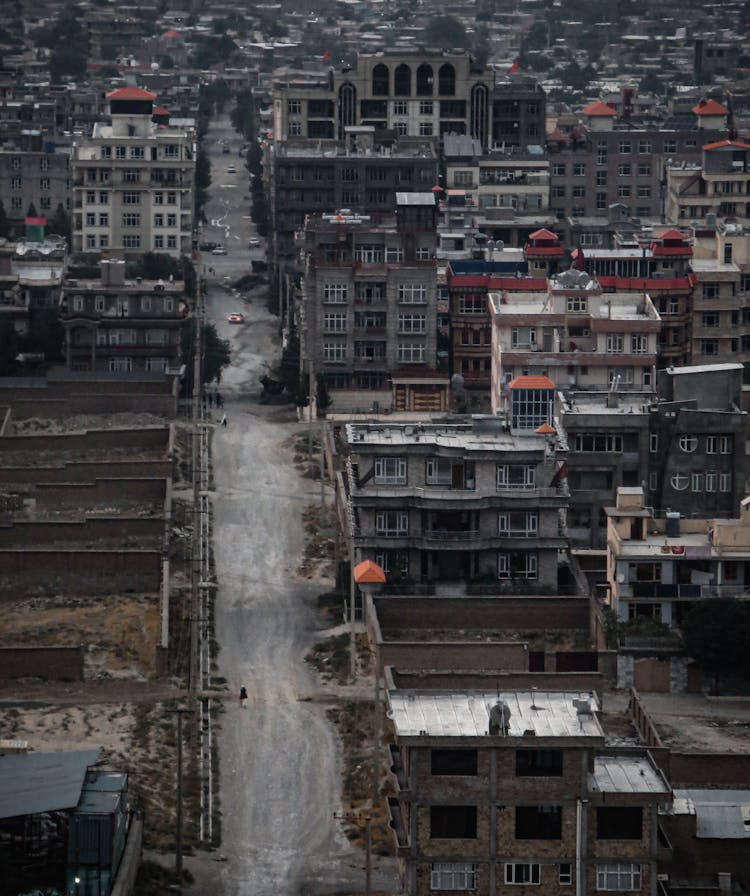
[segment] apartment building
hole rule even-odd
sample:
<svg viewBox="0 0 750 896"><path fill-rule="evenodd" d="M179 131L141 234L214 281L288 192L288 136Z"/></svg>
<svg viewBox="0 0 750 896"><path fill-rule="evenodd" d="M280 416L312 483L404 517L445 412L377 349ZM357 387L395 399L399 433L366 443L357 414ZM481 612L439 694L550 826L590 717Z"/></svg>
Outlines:
<svg viewBox="0 0 750 896"><path fill-rule="evenodd" d="M735 140L723 139L703 144L701 158L692 163L666 165L666 210L669 220L679 225L695 222L704 223L712 220L730 218L740 222L746 221L750 215L750 144Z"/></svg>
<svg viewBox="0 0 750 896"><path fill-rule="evenodd" d="M299 327L303 363L324 376L335 403L339 393L362 392L364 401L389 401L392 373L411 371L426 379L424 395L434 411L447 407L447 372L436 378L437 350L437 281L435 255L435 200L432 193L397 193L397 215L378 217L344 213L308 217L304 232L304 270L303 297Z"/></svg>
<svg viewBox="0 0 750 896"><path fill-rule="evenodd" d="M595 694L547 691L427 691L391 688L387 691L388 713L394 728L392 775L397 795L387 798L404 892L416 896L449 890L475 893L479 896L511 896L524 887L555 894L615 891L647 895L657 891L658 804L671 804L671 788L647 751L606 749Z"/></svg>
<svg viewBox="0 0 750 896"><path fill-rule="evenodd" d="M268 179L273 246L278 262L289 261L294 254L294 233L303 227L306 214L323 214L332 209L345 208L362 215L395 212L397 192L428 192L438 183L439 161L435 147L417 141L382 139L372 127L347 128L348 141L288 141L266 144L265 175Z"/></svg>
<svg viewBox="0 0 750 896"><path fill-rule="evenodd" d="M180 330L189 310L182 282L125 280L125 261L110 259L101 261L101 280L67 279L62 289L60 316L65 332L66 367L73 371L104 371L115 374L176 372L180 364Z"/></svg>
<svg viewBox="0 0 750 896"><path fill-rule="evenodd" d="M605 393L608 389L642 391L653 387L660 317L647 292L604 293L599 283L584 271L570 269L550 279L547 294L494 292L489 294L492 335L491 404L494 414L507 407L507 383L519 375L539 375L550 378L557 388L594 389Z"/></svg>
<svg viewBox="0 0 750 896"><path fill-rule="evenodd" d="M693 308L695 287L698 277L694 271L694 252L691 238L673 228L664 230L648 228L635 235L615 234L614 249L598 248L574 249L572 254L573 264L593 275L606 292L631 292L642 290L647 292L658 311L662 322L658 346L658 362L660 367L690 363L692 355L691 335L695 330Z"/></svg>
<svg viewBox="0 0 750 896"><path fill-rule="evenodd" d="M745 492L746 472L745 440L747 413L742 410L743 365L736 363L676 367L658 371L659 400L650 407L648 500L659 517L670 510L688 518L735 517Z"/></svg>
<svg viewBox="0 0 750 896"><path fill-rule="evenodd" d="M276 142L298 137L345 140L347 126L371 125L378 130L389 130L402 137L409 136L430 140L449 134L464 134L478 139L483 146L525 147L543 142L545 105L544 92L538 84L520 79L496 83L494 71L477 67L469 53L464 50L389 49L375 53L359 53L354 67L332 68L324 75L276 82L273 88L273 135Z"/></svg>
<svg viewBox="0 0 750 896"><path fill-rule="evenodd" d="M394 582L400 578L420 582L501 579L509 593L557 593L559 553L565 549L564 511L569 499L564 468L565 446L548 423L537 433L540 421L551 419L550 404L523 402L522 398L538 399L537 391L519 390L519 408L524 415L532 406L533 428L524 426L524 419L512 431L496 418L476 417L469 423L412 425L391 423L346 425L346 437L348 456L337 494L341 518L356 559L373 559Z"/></svg>
<svg viewBox="0 0 750 896"><path fill-rule="evenodd" d="M52 217L60 206L69 213L71 203L70 196L71 181L70 154L68 150L58 150L54 142L44 141L39 131L25 131L16 142L9 142L0 147L0 200L10 224L20 233L23 229L23 222L32 207L38 216Z"/></svg>
<svg viewBox="0 0 750 896"><path fill-rule="evenodd" d="M677 629L696 601L718 597L744 597L750 590L748 574L750 555L750 498L740 502L740 519L702 518L685 519L677 513L660 518L655 518L653 509L646 504L644 489L639 488L619 488L615 506L607 508L607 583L609 604L622 622L641 616L654 619Z"/></svg>
<svg viewBox="0 0 750 896"><path fill-rule="evenodd" d="M72 157L74 206L73 250L78 252L107 253L113 250L129 258L147 252L165 253L175 257L192 252L192 242L195 162L196 156L195 136L190 130L155 124L153 119L155 95L139 88L127 87L108 93L111 123L96 123L91 138L82 138L74 144Z"/></svg>
<svg viewBox="0 0 750 896"><path fill-rule="evenodd" d="M678 116L658 122L641 123L628 118L618 118L614 109L598 100L582 110L583 123L570 138L548 140L550 167L550 206L560 220L607 216L610 205L616 203L626 206L629 216L663 222L666 210L670 220L677 221L665 207L664 183L668 167L684 163L688 168L700 162L703 143L726 136L726 114L720 123L709 117L702 125L696 112L685 121ZM700 128L711 127L707 133Z"/></svg>

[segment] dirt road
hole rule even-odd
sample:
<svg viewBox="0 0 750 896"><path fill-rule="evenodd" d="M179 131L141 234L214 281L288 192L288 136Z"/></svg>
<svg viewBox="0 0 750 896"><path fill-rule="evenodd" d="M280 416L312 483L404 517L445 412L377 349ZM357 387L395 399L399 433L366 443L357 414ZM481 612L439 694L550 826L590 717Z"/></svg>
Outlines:
<svg viewBox="0 0 750 896"><path fill-rule="evenodd" d="M350 847L333 815L340 807L340 772L336 734L321 703L299 701L317 691L316 679L303 656L316 637L315 595L326 586L313 586L296 576L304 541L301 513L307 504L317 501L319 489L296 472L289 443L299 427L288 410L258 404L259 377L279 350L275 319L264 308L264 296L255 293L247 304L220 285L224 275L239 276L249 268L249 254L241 251L252 229L240 206L246 188L222 191L219 205L208 205L208 219L220 219L230 254L217 260L207 299L207 316L232 343L233 360L220 385L229 425L216 427L213 438L215 563L219 587L216 604L216 636L220 645L219 672L237 698L228 700L218 736L221 768L222 850L228 861L214 867L222 896L293 896L299 893L329 892L363 882L363 855ZM236 155L239 140L221 119L208 140L218 167ZM226 315L239 309L246 317L243 325L227 325ZM231 156L219 155L218 137L230 140ZM250 699L240 707L239 687L246 686ZM205 238L213 238L210 227L205 229Z"/></svg>

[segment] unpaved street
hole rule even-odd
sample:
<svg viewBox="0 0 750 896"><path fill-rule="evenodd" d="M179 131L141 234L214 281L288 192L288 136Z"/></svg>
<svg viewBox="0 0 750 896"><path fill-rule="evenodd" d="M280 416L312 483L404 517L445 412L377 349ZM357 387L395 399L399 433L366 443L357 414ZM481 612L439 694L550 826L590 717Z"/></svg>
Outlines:
<svg viewBox="0 0 750 896"><path fill-rule="evenodd" d="M314 586L296 577L304 540L301 514L306 505L320 499L318 486L298 475L292 463L291 439L300 429L289 409L258 404L259 377L279 350L275 319L265 309L265 296L260 289L245 303L220 284L226 273L235 278L248 271L247 237L253 232L247 215L247 178L236 150L241 141L221 118L205 144L211 147L214 185L224 183L220 173L230 159L240 171L238 188L212 187L207 217L220 220L229 254L225 257L203 259L217 272L209 281L208 318L232 344L233 360L220 385L229 426L217 426L213 435L214 539L217 580L216 635L220 646L219 674L227 679L231 694L217 732L221 767L222 851L228 860L215 866L222 896L279 896L339 889L350 880L361 888L363 856L348 845L333 814L340 806L340 779L337 738L320 702L299 702L317 690L316 678L304 661L305 652L315 639L314 597L326 586ZM241 311L247 319L243 325L226 324L227 313ZM231 139L232 155L220 155L217 137ZM217 239L223 232L206 225L203 239ZM244 684L250 697L245 706L239 704L239 688Z"/></svg>

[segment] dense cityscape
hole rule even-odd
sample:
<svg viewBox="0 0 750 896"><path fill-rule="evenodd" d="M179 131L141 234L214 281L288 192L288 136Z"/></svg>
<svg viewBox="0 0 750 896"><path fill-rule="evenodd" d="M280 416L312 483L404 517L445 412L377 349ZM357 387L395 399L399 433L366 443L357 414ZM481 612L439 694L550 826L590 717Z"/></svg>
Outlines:
<svg viewBox="0 0 750 896"><path fill-rule="evenodd" d="M747 463L750 347L750 2L637 4L632 0L470 0L445 7L426 0L332 0L241 5L217 0L152 0L126 7L106 1L10 0L0 10L0 870L0 896L151 896L176 892L217 896L426 896L443 893L516 896L522 886L550 896L611 892L655 896L744 896L750 889L750 498Z"/></svg>

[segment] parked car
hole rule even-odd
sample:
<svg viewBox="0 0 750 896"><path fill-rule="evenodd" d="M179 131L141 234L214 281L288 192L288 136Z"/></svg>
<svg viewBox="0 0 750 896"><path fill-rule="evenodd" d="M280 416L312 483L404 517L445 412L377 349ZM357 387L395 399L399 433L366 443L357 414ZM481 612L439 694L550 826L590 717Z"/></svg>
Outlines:
<svg viewBox="0 0 750 896"><path fill-rule="evenodd" d="M236 174L237 168L236 170L236 166L232 165L229 165L225 171L229 174Z"/></svg>
<svg viewBox="0 0 750 896"><path fill-rule="evenodd" d="M211 251L213 255L222 256L227 254L226 248L222 245L217 245Z"/></svg>
<svg viewBox="0 0 750 896"><path fill-rule="evenodd" d="M248 248L252 249L253 248L259 248L261 244L259 238L255 237L251 237L248 242Z"/></svg>
<svg viewBox="0 0 750 896"><path fill-rule="evenodd" d="M244 316L240 313L230 313L227 318L227 321L230 323L239 324L244 323Z"/></svg>
<svg viewBox="0 0 750 896"><path fill-rule="evenodd" d="M202 251L211 251L216 248L218 244L216 242L206 241L199 244L199 249Z"/></svg>

